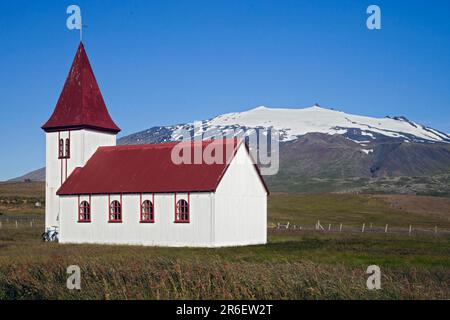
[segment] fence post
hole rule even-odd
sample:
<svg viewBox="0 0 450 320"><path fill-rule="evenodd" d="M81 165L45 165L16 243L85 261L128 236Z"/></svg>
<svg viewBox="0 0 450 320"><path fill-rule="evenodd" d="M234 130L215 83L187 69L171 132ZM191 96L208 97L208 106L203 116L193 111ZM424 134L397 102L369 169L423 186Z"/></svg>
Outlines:
<svg viewBox="0 0 450 320"><path fill-rule="evenodd" d="M339 232L343 231L342 230L343 225L344 224L340 223Z"/></svg>
<svg viewBox="0 0 450 320"><path fill-rule="evenodd" d="M30 226L32 229L33 225L33 221L30 221Z"/></svg>
<svg viewBox="0 0 450 320"><path fill-rule="evenodd" d="M15 227L18 228L18 222L19 221L15 220Z"/></svg>
<svg viewBox="0 0 450 320"><path fill-rule="evenodd" d="M0 220L0 230L2 227L2 222Z"/></svg>
<svg viewBox="0 0 450 320"><path fill-rule="evenodd" d="M320 220L318 220L316 226L316 230L325 230L321 224L320 225Z"/></svg>
<svg viewBox="0 0 450 320"><path fill-rule="evenodd" d="M412 225L410 225L409 228L409 236L411 236L412 229Z"/></svg>
<svg viewBox="0 0 450 320"><path fill-rule="evenodd" d="M386 224L385 229L385 231L383 232L387 233L388 229L388 224Z"/></svg>
<svg viewBox="0 0 450 320"><path fill-rule="evenodd" d="M280 229L280 223L277 223L277 229Z"/></svg>
<svg viewBox="0 0 450 320"><path fill-rule="evenodd" d="M364 233L365 227L365 223L363 223L361 232Z"/></svg>
<svg viewBox="0 0 450 320"><path fill-rule="evenodd" d="M331 229L331 224L329 224L328 229L329 232Z"/></svg>

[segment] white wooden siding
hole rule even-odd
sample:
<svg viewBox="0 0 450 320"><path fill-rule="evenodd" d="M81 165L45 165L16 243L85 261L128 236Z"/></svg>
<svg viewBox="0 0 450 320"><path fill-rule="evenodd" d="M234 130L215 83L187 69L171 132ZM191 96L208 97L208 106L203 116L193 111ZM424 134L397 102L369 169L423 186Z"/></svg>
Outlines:
<svg viewBox="0 0 450 320"><path fill-rule="evenodd" d="M155 223L140 223L140 194L126 194L122 196L122 223L109 223L109 212L108 195L91 195L91 223L78 223L78 196L61 196L60 232L60 243L67 243L126 244L160 246L177 246L208 247L213 246L212 239L211 214L212 193L190 193L190 223L175 223L175 209L174 194L155 194L154 201ZM177 201L181 199L189 200L186 193L177 193ZM120 199L120 195L110 195L111 201ZM143 194L143 200L151 199L151 195Z"/></svg>
<svg viewBox="0 0 450 320"><path fill-rule="evenodd" d="M116 145L116 135L112 133L99 132L90 130L83 129L79 130L70 131L70 159L58 159L58 138L64 139L64 154L65 152L65 141L69 136L69 131L53 132L46 133L46 193L45 224L46 228L53 226L59 226L58 218L60 210L59 197L55 194L61 185L61 181L65 181L66 176L68 177L76 167L84 166L87 160L92 156L99 146L112 146Z"/></svg>
<svg viewBox="0 0 450 320"><path fill-rule="evenodd" d="M214 219L214 242L216 246L225 246L258 244L265 244L267 241L267 193L261 181L248 153L243 144L242 144L229 166L216 191L214 201L215 210Z"/></svg>

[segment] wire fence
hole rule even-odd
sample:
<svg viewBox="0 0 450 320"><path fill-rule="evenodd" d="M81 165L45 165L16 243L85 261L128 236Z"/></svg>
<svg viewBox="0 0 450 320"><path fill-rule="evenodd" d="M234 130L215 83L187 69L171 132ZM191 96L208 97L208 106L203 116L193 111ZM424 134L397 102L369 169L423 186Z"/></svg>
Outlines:
<svg viewBox="0 0 450 320"><path fill-rule="evenodd" d="M364 223L357 227L354 223L350 224L341 223L337 224L325 223L321 223L319 219L315 224L309 224L299 225L288 222L272 224L268 224L268 229L272 232L308 232L331 233L343 233L392 234L412 236L418 235L435 236L450 236L450 230L448 229L437 226L431 227L424 227L411 225L403 227L395 226L390 226L389 224L381 225L375 225L372 223ZM35 227L42 228L44 221L43 217L32 218L28 217L0 217L0 229L9 229L13 228L17 229L22 228L33 228Z"/></svg>
<svg viewBox="0 0 450 320"><path fill-rule="evenodd" d="M277 232L284 232L288 231L293 232L309 232L332 233L357 233L394 234L412 236L417 235L440 236L450 236L450 230L448 229L437 226L431 227L426 227L410 225L404 227L394 226L389 226L389 224L381 225L375 225L372 223L363 223L359 226L355 226L355 224L347 224L343 223L335 224L328 223L323 225L319 220L314 224L296 225L289 222L271 224L267 225L269 230Z"/></svg>
<svg viewBox="0 0 450 320"><path fill-rule="evenodd" d="M44 218L38 218L22 217L18 216L20 217L13 217L15 218L7 217L0 217L0 230L5 229L9 229L16 228L14 229L25 228L33 228L35 227L42 228L42 227L44 223Z"/></svg>

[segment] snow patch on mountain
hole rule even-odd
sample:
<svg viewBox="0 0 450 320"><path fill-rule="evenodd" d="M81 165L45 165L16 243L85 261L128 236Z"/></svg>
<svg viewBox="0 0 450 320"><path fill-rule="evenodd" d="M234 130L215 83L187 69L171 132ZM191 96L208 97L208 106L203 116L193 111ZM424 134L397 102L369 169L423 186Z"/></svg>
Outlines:
<svg viewBox="0 0 450 320"><path fill-rule="evenodd" d="M300 136L309 133L343 134L347 133L349 129L359 129L361 135L374 139L379 135L395 138L402 138L406 140L420 141L450 142L450 136L438 131L410 121L404 117L397 117L375 118L344 113L345 112L323 108L316 104L311 107L301 109L273 108L262 106L243 112L237 112L220 115L205 122L205 127L210 128L231 128L235 127L256 128L273 128L281 132L281 141L295 140Z"/></svg>
<svg viewBox="0 0 450 320"><path fill-rule="evenodd" d="M335 110L321 107L317 104L311 107L301 109L273 108L262 106L246 111L223 114L211 119L193 123L188 123L169 126L154 127L119 139L118 144L158 143L172 141L179 141L192 136L197 138L208 139L219 136L231 136L267 134L267 129L276 129L282 142L295 140L299 137L309 133L322 133L332 135L341 135L350 141L360 144L367 144L373 141L382 142L386 140L394 139L400 142L436 143L441 142L450 143L450 135L411 121L404 117L395 117L375 118L350 114Z"/></svg>

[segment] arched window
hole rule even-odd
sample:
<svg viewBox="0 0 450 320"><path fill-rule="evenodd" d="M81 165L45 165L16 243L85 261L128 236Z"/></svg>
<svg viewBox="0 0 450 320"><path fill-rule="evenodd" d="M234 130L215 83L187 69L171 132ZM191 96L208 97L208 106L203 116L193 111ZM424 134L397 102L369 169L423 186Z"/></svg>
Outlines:
<svg viewBox="0 0 450 320"><path fill-rule="evenodd" d="M90 222L91 220L91 213L90 206L89 202L85 201L82 201L79 206L79 222Z"/></svg>
<svg viewBox="0 0 450 320"><path fill-rule="evenodd" d="M153 204L150 200L146 200L142 202L141 207L141 222L154 222L154 208Z"/></svg>
<svg viewBox="0 0 450 320"><path fill-rule="evenodd" d="M121 204L119 201L115 200L110 203L110 209L109 213L111 214L109 216L110 220L108 221L113 222L122 222L122 215Z"/></svg>
<svg viewBox="0 0 450 320"><path fill-rule="evenodd" d="M68 137L65 142L65 158L70 158L70 140Z"/></svg>
<svg viewBox="0 0 450 320"><path fill-rule="evenodd" d="M190 219L189 214L189 205L187 201L183 199L182 199L178 201L176 205L175 222L189 222Z"/></svg>
<svg viewBox="0 0 450 320"><path fill-rule="evenodd" d="M59 139L58 150L58 158L60 159L64 157L64 141L63 139Z"/></svg>

